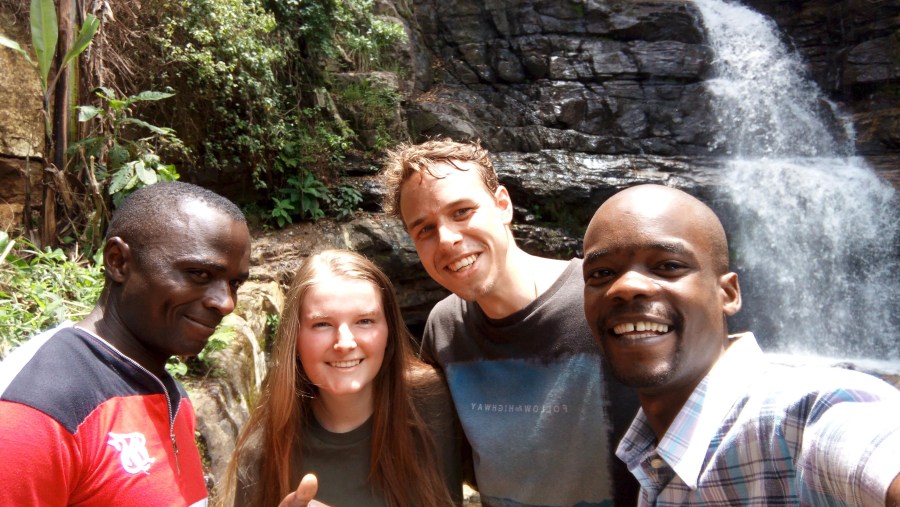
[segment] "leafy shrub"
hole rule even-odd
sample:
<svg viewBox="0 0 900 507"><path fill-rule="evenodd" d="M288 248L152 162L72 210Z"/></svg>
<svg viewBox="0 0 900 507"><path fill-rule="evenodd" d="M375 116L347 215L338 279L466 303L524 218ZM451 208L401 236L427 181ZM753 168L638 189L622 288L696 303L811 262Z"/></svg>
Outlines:
<svg viewBox="0 0 900 507"><path fill-rule="evenodd" d="M149 77L151 88L164 89L169 86L178 91L178 110L184 112L172 119L184 139L195 139L195 163L201 173L232 172L231 180L245 176L256 192L252 197L263 211L263 219L279 227L296 220L315 220L332 209L331 196L348 151L372 147L359 142L356 126L342 120L332 97L344 100L329 77L330 72L371 69L384 64L388 50L405 36L401 26L375 17L373 0L175 0L157 5L159 24L152 32L163 66ZM378 149L391 144L387 128L379 129ZM383 114L384 109L370 108L371 115Z"/></svg>
<svg viewBox="0 0 900 507"><path fill-rule="evenodd" d="M102 290L104 280L98 256L91 260L85 259L76 255L68 256L60 249L39 250L25 239L12 240L5 232L0 232L0 296L0 358L4 357L10 350L33 335L68 320L78 320L89 313Z"/></svg>

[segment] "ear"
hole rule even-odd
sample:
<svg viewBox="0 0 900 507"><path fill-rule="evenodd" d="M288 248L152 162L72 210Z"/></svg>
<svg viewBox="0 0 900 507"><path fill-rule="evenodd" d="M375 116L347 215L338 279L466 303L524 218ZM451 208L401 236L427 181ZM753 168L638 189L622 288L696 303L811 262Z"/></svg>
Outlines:
<svg viewBox="0 0 900 507"><path fill-rule="evenodd" d="M742 301L738 278L737 274L733 272L729 272L719 278L720 287L722 292L723 300L723 311L726 316L731 316L737 313L741 309Z"/></svg>
<svg viewBox="0 0 900 507"><path fill-rule="evenodd" d="M500 184L494 193L494 198L497 206L501 211L501 215L504 225L511 225L513 214L513 206L507 189Z"/></svg>
<svg viewBox="0 0 900 507"><path fill-rule="evenodd" d="M104 249L104 266L109 278L118 283L122 283L127 278L131 263L133 260L129 245L119 237L115 236L107 240Z"/></svg>

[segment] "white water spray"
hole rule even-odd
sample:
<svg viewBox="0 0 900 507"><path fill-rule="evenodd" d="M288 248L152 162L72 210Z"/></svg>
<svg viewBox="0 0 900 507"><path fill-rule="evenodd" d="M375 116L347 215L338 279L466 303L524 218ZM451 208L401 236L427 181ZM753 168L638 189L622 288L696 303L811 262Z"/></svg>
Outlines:
<svg viewBox="0 0 900 507"><path fill-rule="evenodd" d="M776 25L764 16L738 4L721 0L695 0L716 58L714 65L716 77L707 83L718 122L719 144L732 157L721 181L724 198L734 206L736 228L731 237L734 261L746 296L740 322L755 331L766 350L796 354L812 354L846 358L876 358L900 365L900 347L897 330L900 323L900 279L897 248L898 208L895 189L879 179L861 158L852 156L852 128L804 74L803 63L780 42Z"/></svg>

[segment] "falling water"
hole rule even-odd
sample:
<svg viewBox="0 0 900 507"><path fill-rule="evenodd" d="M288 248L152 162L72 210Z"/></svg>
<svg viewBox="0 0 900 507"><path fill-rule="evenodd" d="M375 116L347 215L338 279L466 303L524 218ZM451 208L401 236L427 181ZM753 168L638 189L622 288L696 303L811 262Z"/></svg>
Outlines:
<svg viewBox="0 0 900 507"><path fill-rule="evenodd" d="M730 157L722 186L723 196L733 209L735 222L731 237L735 266L740 275L745 300L740 325L754 330L764 347L771 351L795 354L814 354L849 359L878 358L897 368L900 362L897 328L900 323L900 276L898 272L898 208L894 188L880 180L861 158L853 156L853 130L810 80L805 78L803 63L780 41L775 24L764 16L738 4L721 0L695 0L715 54L715 78L707 82L718 121L718 144Z"/></svg>

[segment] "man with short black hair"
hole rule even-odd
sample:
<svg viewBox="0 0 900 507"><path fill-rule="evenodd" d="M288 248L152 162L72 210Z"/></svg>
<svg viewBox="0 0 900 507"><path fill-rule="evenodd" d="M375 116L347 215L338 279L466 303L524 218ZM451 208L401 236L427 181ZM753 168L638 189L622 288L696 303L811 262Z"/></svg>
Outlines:
<svg viewBox="0 0 900 507"><path fill-rule="evenodd" d="M234 310L238 288L249 276L250 238L245 218L234 204L215 193L187 183L171 182L143 187L125 199L110 223L103 254L106 281L99 301L88 316L75 324L67 323L37 335L10 354L0 365L0 450L4 460L0 472L0 505L207 505L207 494L199 453L194 440L194 411L184 389L164 370L169 357L199 354L223 317Z"/></svg>
<svg viewBox="0 0 900 507"><path fill-rule="evenodd" d="M726 319L742 308L738 275L729 271L728 245L723 227L710 207L682 191L656 185L643 185L620 191L599 207L584 236L584 313L612 375L636 389L642 407L616 451L642 485L639 505L733 506L794 505L899 506L900 498L900 391L880 380L858 372L829 368L795 368L769 364L751 333L729 336Z"/></svg>

